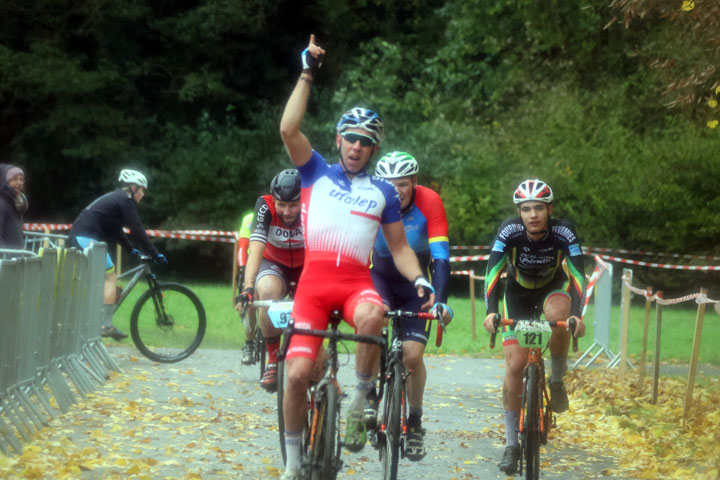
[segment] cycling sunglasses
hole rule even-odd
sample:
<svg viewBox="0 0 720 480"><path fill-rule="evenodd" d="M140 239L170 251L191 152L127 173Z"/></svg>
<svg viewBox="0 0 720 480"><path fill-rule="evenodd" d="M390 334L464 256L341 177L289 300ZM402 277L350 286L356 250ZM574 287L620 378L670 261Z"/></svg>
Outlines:
<svg viewBox="0 0 720 480"><path fill-rule="evenodd" d="M373 138L366 135L361 134L352 132L345 132L340 135L350 143L353 144L360 140L361 147L370 147L376 145L377 142Z"/></svg>

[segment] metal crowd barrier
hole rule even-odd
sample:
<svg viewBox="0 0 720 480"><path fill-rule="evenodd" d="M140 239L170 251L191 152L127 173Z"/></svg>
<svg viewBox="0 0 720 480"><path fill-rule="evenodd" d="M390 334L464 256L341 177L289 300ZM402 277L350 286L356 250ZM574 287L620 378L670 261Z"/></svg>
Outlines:
<svg viewBox="0 0 720 480"><path fill-rule="evenodd" d="M67 239L67 235L46 233L47 232L25 231L23 232L24 238L24 249L30 251L37 253L42 248L59 248L64 246Z"/></svg>
<svg viewBox="0 0 720 480"><path fill-rule="evenodd" d="M101 314L105 273L106 245L101 243L91 246L83 252L73 249L39 248L38 254L0 260L0 415L0 449L6 454L22 452L21 440L28 441L33 433L45 426L61 412L66 412L73 403L104 383L111 370L120 370L100 340Z"/></svg>

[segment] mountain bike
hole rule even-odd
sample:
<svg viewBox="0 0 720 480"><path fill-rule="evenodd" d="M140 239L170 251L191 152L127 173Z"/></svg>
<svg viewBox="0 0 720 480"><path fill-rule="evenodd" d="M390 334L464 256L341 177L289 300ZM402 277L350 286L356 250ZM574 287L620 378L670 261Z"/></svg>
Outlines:
<svg viewBox="0 0 720 480"><path fill-rule="evenodd" d="M520 440L522 456L519 473L522 476L524 464L527 480L538 480L540 473L540 462L539 457L541 444L546 445L549 431L555 424L545 380L545 369L542 355L547 348L552 332L551 327L570 328L573 341L573 351L577 351L577 339L574 335L576 324L575 318L570 318L566 321L545 321L538 318L526 320L501 319L500 315L496 314L494 320L494 332L491 336L490 349L494 348L497 331L500 326L507 326L515 330L516 337L520 346L528 349L528 356L527 363L523 371L523 390L519 423Z"/></svg>
<svg viewBox="0 0 720 480"><path fill-rule="evenodd" d="M342 391L337 380L337 374L339 366L337 345L342 340L374 344L379 346L382 353L386 351L387 328L381 336L351 334L338 331L341 316L339 311L333 311L330 317L328 330L302 329L294 327L294 320L290 319L284 335L283 343L278 355L278 421L281 450L284 464L286 460L283 405L285 381L284 375L286 354L293 335L309 335L329 339L326 352L324 375L318 383L310 385L307 392L308 406L307 414L301 438L302 470L302 478L317 480L334 480L342 466L340 432L340 406ZM381 354L381 372L385 367L385 355Z"/></svg>
<svg viewBox="0 0 720 480"><path fill-rule="evenodd" d="M141 294L134 306L131 314L130 325L132 340L139 351L151 360L163 363L173 363L184 359L191 355L201 344L206 330L206 314L202 303L195 293L187 287L179 283L159 282L156 275L151 269L152 257L143 255L138 258L141 264L127 271L117 278L131 278L119 294L113 312L114 314L143 276L148 284L148 290Z"/></svg>
<svg viewBox="0 0 720 480"><path fill-rule="evenodd" d="M392 329L392 342L387 343L387 330L382 331L389 348L384 356L386 357L385 368L380 369L380 378L378 394L378 401L382 401L383 406L381 420L371 436L371 441L378 450L380 458L383 464L383 480L395 480L397 475L399 459L404 456L407 431L406 423L409 411L407 405L406 385L407 379L412 372L407 370L403 362L402 337L404 326L404 320L417 318L427 320L438 319L438 325L436 340L436 346L440 346L445 328L441 312L437 317L431 313L394 310L385 312L385 316L389 318Z"/></svg>

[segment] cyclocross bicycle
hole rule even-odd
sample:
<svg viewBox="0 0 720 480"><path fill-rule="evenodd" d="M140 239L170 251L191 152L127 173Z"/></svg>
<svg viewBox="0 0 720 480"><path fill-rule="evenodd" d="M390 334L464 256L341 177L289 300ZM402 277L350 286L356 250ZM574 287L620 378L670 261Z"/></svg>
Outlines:
<svg viewBox="0 0 720 480"><path fill-rule="evenodd" d="M184 359L191 355L201 344L206 330L206 314L202 303L196 294L187 287L179 283L159 282L150 267L151 257L143 255L139 257L141 264L127 271L117 278L131 278L119 295L113 311L114 314L143 276L147 280L148 290L141 294L134 306L131 315L130 328L133 341L138 350L145 356L151 360L164 363L173 363Z"/></svg>
<svg viewBox="0 0 720 480"><path fill-rule="evenodd" d="M438 319L438 326L436 336L436 346L440 346L445 328L442 318L442 312L438 312L437 317L431 313L395 310L385 312L385 316L390 318L392 329L392 340L387 351L381 357L386 359L385 368L381 368L378 397L383 403L381 422L376 427L374 434L374 445L379 451L380 458L383 464L383 480L397 479L397 475L399 459L404 456L407 431L406 423L408 415L406 388L407 377L413 372L408 372L403 362L402 335L405 320L418 318L427 320ZM387 343L387 329L383 329L383 335Z"/></svg>
<svg viewBox="0 0 720 480"><path fill-rule="evenodd" d="M339 422L340 416L341 389L337 380L337 374L339 366L337 345L342 340L374 344L380 346L381 352L386 352L387 329L382 336L351 334L338 331L341 316L339 311L333 311L330 317L328 330L303 329L295 328L294 320L290 319L278 357L278 420L280 440L283 462L286 462L283 405L285 379L284 374L285 357L292 335L309 335L329 339L326 349L325 374L318 383L308 388L308 406L307 417L301 437L302 467L302 478L314 480L334 480L342 466ZM381 354L381 371L385 371L385 356Z"/></svg>
<svg viewBox="0 0 720 480"><path fill-rule="evenodd" d="M494 348L496 335L500 326L507 326L515 330L517 340L520 346L528 349L528 356L527 363L523 371L523 390L519 423L520 440L523 462L521 458L519 474L522 475L524 463L526 479L531 480L539 479L540 467L539 452L541 443L546 445L549 431L554 425L554 420L549 401L549 396L546 388L544 363L542 355L547 348L552 332L551 327L570 328L573 344L573 351L577 351L577 339L574 335L576 324L575 318L570 318L566 321L545 321L538 318L530 320L501 319L500 315L496 314L494 320L494 332L491 336L490 349Z"/></svg>
<svg viewBox="0 0 720 480"><path fill-rule="evenodd" d="M287 328L290 313L292 309L293 303L292 299L288 300L257 300L247 304L242 309L241 316L245 318L247 308L251 306L256 308L263 307L267 307L271 322L275 328ZM255 334L253 344L253 363L260 362L260 379L262 379L265 369L267 352L266 350L264 337L259 325L259 319L255 326ZM236 299L236 304L239 300L239 295Z"/></svg>

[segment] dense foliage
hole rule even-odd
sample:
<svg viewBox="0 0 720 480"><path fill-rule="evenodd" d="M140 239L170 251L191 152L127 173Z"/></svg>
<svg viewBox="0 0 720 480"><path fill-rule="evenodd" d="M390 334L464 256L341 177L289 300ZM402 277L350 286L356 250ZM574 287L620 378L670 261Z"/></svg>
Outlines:
<svg viewBox="0 0 720 480"><path fill-rule="evenodd" d="M413 153L421 163L421 181L441 191L449 213L452 244L488 243L502 218L513 214L509 196L520 179L537 176L552 184L557 196L557 215L573 219L586 244L645 250L716 254L720 219L720 128L711 128L717 116L718 59L717 8L710 2L670 2L643 0L513 0L445 0L392 2L377 0L318 0L299 2L278 0L208 1L104 0L56 1L32 0L0 4L0 154L28 170L29 219L71 222L83 205L111 186L119 166L133 165L149 171L152 186L141 213L149 226L160 228L234 228L239 216L287 160L277 131L280 114L299 72L298 55L312 31L329 53L315 86L304 128L316 149L333 157L333 125L341 112L358 103L379 110L388 125L384 151L400 149ZM650 280L677 282L677 274L653 272Z"/></svg>

